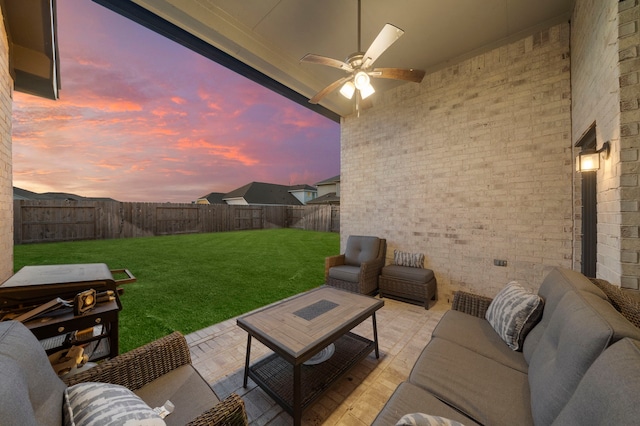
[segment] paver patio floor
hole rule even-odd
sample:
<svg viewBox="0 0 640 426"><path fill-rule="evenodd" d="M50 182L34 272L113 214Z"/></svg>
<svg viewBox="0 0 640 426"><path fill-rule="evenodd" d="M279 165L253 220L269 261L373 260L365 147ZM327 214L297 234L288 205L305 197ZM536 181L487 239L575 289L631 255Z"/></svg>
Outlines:
<svg viewBox="0 0 640 426"><path fill-rule="evenodd" d="M451 306L444 300L427 310L420 306L405 303L384 297L385 306L376 313L380 351L380 359L376 359L373 353L353 368L303 413L302 425L369 425L375 418L398 384L407 378L418 356L431 337L432 331L443 314ZM194 365L222 400L233 391L244 398L250 425L293 425L292 417L286 412L250 379L246 390L242 385L247 339L247 333L237 326L234 318L187 335ZM262 356L272 352L266 347L253 338L251 356L252 362ZM358 334L373 339L372 324L369 318L353 330Z"/></svg>

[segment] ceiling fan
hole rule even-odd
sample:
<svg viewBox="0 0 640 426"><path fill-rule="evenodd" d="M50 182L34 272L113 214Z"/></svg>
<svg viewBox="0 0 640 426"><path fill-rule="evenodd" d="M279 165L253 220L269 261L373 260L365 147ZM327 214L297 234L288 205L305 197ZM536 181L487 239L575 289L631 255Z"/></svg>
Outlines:
<svg viewBox="0 0 640 426"><path fill-rule="evenodd" d="M311 104L316 104L327 95L340 87L340 92L345 98L352 99L356 94L356 109L359 110L359 100L364 100L376 91L370 83L370 77L410 81L420 83L425 75L425 71L412 69L392 68L371 68L379 56L404 34L403 30L389 23L385 25L365 53L361 51L361 0L358 0L358 38L357 43L358 51L350 55L344 61L309 53L299 61L335 67L346 71L348 75L332 83L320 91L309 100Z"/></svg>

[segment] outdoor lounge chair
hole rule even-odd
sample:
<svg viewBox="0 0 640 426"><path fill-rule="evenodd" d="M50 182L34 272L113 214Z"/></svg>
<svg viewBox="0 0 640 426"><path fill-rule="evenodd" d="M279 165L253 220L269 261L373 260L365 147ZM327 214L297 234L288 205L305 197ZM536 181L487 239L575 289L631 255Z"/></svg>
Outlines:
<svg viewBox="0 0 640 426"><path fill-rule="evenodd" d="M164 419L167 425L244 425L248 423L243 401L234 393L221 402L208 384L192 366L189 348L183 336L177 332L101 363L94 367L62 380L56 375L40 342L22 323L14 321L0 322L0 419L2 424L21 424L64 425L63 410L68 418L72 415L100 416L106 423L111 416L136 416L145 414L153 408L163 406L168 399L175 405L175 410ZM63 408L66 393L70 403ZM124 386L115 388L107 384ZM72 399L75 392L77 400Z"/></svg>
<svg viewBox="0 0 640 426"><path fill-rule="evenodd" d="M374 295L378 290L378 277L385 262L386 250L386 240L371 236L349 236L344 254L327 257L325 261L325 281L327 285L366 295Z"/></svg>

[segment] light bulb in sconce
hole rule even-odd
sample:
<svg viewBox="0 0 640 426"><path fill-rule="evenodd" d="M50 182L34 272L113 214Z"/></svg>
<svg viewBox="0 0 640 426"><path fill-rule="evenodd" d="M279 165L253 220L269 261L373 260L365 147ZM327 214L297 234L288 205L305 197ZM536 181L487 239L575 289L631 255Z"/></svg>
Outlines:
<svg viewBox="0 0 640 426"><path fill-rule="evenodd" d="M592 149L579 153L579 154L576 160L576 171L581 172L588 172L595 171L599 170L600 166L600 154L604 152L606 160L609 156L610 152L610 142L605 142L602 147L598 150Z"/></svg>

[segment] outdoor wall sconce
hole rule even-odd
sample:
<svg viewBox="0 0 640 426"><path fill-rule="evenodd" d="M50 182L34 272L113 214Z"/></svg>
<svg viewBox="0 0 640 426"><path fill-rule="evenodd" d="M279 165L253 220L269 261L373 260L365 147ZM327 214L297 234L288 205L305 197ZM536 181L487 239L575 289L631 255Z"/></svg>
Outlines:
<svg viewBox="0 0 640 426"><path fill-rule="evenodd" d="M595 171L599 170L600 166L600 154L604 151L606 160L609 156L610 152L610 142L606 141L603 145L599 150L592 149L583 151L579 153L576 163L576 171L581 172L586 172Z"/></svg>

